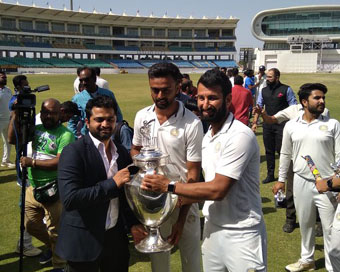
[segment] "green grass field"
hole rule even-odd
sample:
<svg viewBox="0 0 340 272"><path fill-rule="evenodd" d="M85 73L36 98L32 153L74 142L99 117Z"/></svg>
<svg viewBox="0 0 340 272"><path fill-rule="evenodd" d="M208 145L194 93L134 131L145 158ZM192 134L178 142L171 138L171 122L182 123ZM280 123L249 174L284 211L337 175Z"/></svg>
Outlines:
<svg viewBox="0 0 340 272"><path fill-rule="evenodd" d="M14 252L19 235L19 222L20 218L18 205L20 190L16 183L15 171L0 167L0 272L7 272L18 271L19 257ZM285 210L274 208L273 196L271 192L272 184L261 185L261 190L263 209L268 235L268 272L284 271L285 265L297 261L299 257L300 247L300 237L299 228L290 234L283 233L282 226L285 221ZM122 75L103 75L109 82L111 88L115 94L126 120L132 125L136 111L152 103L148 86L147 74L124 74ZM282 82L291 86L296 93L302 83L313 82L319 82L325 84L329 89L326 106L330 111L332 118L340 119L340 109L337 105L340 101L338 86L340 85L340 74L284 74L281 78ZM28 75L28 79L32 88L44 84L49 84L51 91L37 94L37 113L40 109L41 101L52 96L62 101L70 100L74 94L73 87L74 75ZM151 271L149 260L148 256L136 252L131 245L131 262L130 271L134 272L141 271ZM52 268L39 266L38 258L24 258L24 272L45 271ZM324 271L323 243L322 238L317 238L315 254L316 266L319 271ZM266 164L264 160L264 151L262 137L262 128L256 133L261 150L261 168L260 179L266 178ZM172 255L171 262L172 272L181 271L179 253L175 248ZM12 76L8 76L8 85L13 91ZM192 74L194 84L199 79L199 74ZM10 159L14 162L15 153L13 147ZM35 246L43 246L39 241L34 240ZM0 153L2 156L2 140L0 140Z"/></svg>

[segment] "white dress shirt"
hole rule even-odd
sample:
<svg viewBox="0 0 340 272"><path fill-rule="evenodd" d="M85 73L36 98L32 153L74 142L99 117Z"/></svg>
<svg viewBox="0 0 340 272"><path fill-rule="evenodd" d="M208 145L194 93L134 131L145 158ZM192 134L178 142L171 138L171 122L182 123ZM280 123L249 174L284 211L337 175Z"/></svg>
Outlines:
<svg viewBox="0 0 340 272"><path fill-rule="evenodd" d="M118 166L117 162L118 156L117 149L111 139L110 142L110 150L112 157L111 161L110 162L108 158L105 151L105 147L103 143L97 139L90 133L89 134L95 146L98 150L102 158L105 168L107 175L107 179L109 179L113 177L118 171ZM117 222L119 213L119 198L117 197L112 199L111 200L109 206L107 215L105 228L107 230L115 226Z"/></svg>

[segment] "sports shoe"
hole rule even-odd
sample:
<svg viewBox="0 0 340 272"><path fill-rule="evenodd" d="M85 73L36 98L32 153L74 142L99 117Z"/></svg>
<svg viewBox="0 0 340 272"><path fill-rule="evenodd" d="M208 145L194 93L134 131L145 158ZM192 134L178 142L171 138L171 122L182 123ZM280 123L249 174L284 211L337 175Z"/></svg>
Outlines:
<svg viewBox="0 0 340 272"><path fill-rule="evenodd" d="M297 226L296 223L290 223L286 222L283 226L282 228L284 232L288 233L292 233L296 227Z"/></svg>
<svg viewBox="0 0 340 272"><path fill-rule="evenodd" d="M32 245L31 245L27 247L24 246L23 253L24 256L29 257L34 257L40 255L42 252L43 251L38 248L37 248ZM14 251L19 254L20 254L20 247L18 243L16 250Z"/></svg>
<svg viewBox="0 0 340 272"><path fill-rule="evenodd" d="M292 272L307 271L314 271L315 269L315 262L313 261L309 263L304 263L299 260L298 262L288 265L284 268L288 271Z"/></svg>
<svg viewBox="0 0 340 272"><path fill-rule="evenodd" d="M41 264L45 264L49 263L52 259L52 252L49 248L48 250L42 253L39 259L39 263Z"/></svg>
<svg viewBox="0 0 340 272"><path fill-rule="evenodd" d="M15 164L9 161L7 162L3 162L1 163L1 167L15 168Z"/></svg>
<svg viewBox="0 0 340 272"><path fill-rule="evenodd" d="M322 225L321 222L316 222L315 232L315 236L318 237L322 237L323 235Z"/></svg>

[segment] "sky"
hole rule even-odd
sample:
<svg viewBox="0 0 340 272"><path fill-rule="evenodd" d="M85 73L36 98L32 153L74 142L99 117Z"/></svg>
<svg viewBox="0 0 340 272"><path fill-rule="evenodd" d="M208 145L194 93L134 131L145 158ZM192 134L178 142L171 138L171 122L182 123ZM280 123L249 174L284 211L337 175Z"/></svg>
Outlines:
<svg viewBox="0 0 340 272"><path fill-rule="evenodd" d="M209 18L215 18L218 16L225 18L232 16L239 19L236 31L237 42L235 47L262 47L262 42L253 37L251 30L251 21L257 13L264 10L291 7L295 6L316 5L340 5L340 0L271 0L245 0L241 1L215 0L208 0L206 1L200 0L127 0L120 1L100 0L92 1L88 0L73 0L73 9L78 11L79 7L84 11L91 12L95 9L97 12L108 13L111 8L113 14L121 14L124 12L128 15L136 15L138 10L141 16L148 16L152 14L156 17L161 17L165 14L170 17L178 16L187 18L191 16L195 18L201 18L205 16ZM24 5L32 5L33 3L37 6L44 7L50 5L54 8L62 9L65 7L70 9L70 0L2 0L2 2L14 4L18 2Z"/></svg>

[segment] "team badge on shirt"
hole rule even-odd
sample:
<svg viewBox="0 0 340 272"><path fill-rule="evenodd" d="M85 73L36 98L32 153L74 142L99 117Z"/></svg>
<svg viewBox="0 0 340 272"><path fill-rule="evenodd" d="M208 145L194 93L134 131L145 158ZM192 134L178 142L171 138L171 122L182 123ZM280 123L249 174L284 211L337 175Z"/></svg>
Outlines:
<svg viewBox="0 0 340 272"><path fill-rule="evenodd" d="M215 152L219 152L221 148L221 144L219 141L217 144L216 142L215 148Z"/></svg>
<svg viewBox="0 0 340 272"><path fill-rule="evenodd" d="M340 213L337 213L336 215L336 219L339 220L340 220Z"/></svg>
<svg viewBox="0 0 340 272"><path fill-rule="evenodd" d="M328 131L328 126L326 125L320 125L319 128L319 130L324 131Z"/></svg>
<svg viewBox="0 0 340 272"><path fill-rule="evenodd" d="M177 137L179 135L179 131L175 128L173 128L172 130L171 128L170 134L173 136Z"/></svg>

